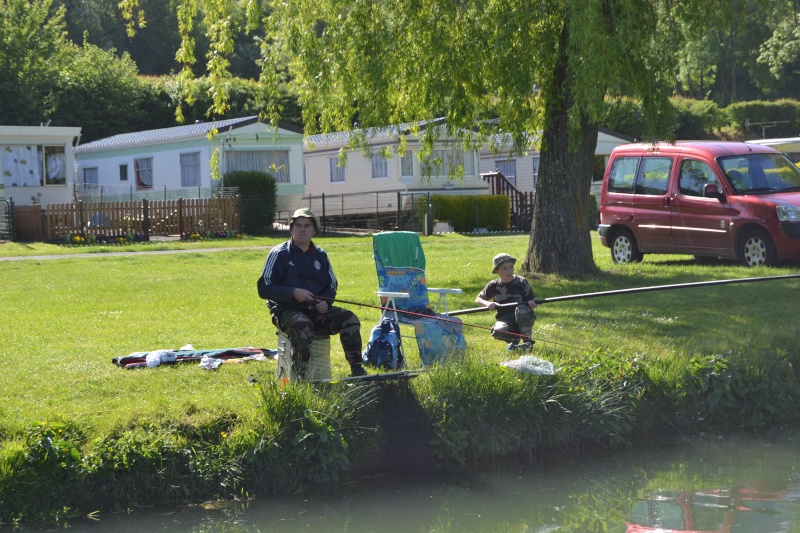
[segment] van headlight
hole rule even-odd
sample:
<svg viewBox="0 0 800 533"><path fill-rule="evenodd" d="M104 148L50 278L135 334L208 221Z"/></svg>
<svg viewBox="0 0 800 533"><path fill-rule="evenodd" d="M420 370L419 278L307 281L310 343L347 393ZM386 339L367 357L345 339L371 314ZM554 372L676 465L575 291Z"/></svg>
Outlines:
<svg viewBox="0 0 800 533"><path fill-rule="evenodd" d="M777 216L781 222L800 222L800 206L788 205L780 205L776 207L777 211Z"/></svg>

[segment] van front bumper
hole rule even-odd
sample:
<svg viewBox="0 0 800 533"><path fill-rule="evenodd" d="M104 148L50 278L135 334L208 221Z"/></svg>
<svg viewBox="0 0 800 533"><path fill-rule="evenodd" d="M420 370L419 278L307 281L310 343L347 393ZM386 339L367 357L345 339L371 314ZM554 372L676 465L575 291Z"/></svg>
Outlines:
<svg viewBox="0 0 800 533"><path fill-rule="evenodd" d="M610 226L609 224L599 224L597 229L601 244L608 247L609 245L607 239L608 233Z"/></svg>

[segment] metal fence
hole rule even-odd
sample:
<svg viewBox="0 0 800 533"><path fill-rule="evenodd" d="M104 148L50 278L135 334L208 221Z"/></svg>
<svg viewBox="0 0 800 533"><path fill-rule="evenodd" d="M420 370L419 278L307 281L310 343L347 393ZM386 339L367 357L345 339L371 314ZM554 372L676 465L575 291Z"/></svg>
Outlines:
<svg viewBox="0 0 800 533"><path fill-rule="evenodd" d="M14 207L13 201L11 202L4 199L0 199L0 240L6 240L11 241L15 240Z"/></svg>
<svg viewBox="0 0 800 533"><path fill-rule="evenodd" d="M278 198L275 221L279 224L287 225L295 209L299 207L310 207L320 220L322 233L333 232L355 233L392 230L411 231L430 233L433 226L433 214L430 199L430 193L409 193L398 191L383 192L340 194L309 194Z"/></svg>
<svg viewBox="0 0 800 533"><path fill-rule="evenodd" d="M76 201L91 202L116 202L127 201L131 202L145 200L175 200L179 198L208 198L231 197L236 196L239 192L238 187L205 187L157 188L138 189L132 185L100 185L75 183L74 195Z"/></svg>

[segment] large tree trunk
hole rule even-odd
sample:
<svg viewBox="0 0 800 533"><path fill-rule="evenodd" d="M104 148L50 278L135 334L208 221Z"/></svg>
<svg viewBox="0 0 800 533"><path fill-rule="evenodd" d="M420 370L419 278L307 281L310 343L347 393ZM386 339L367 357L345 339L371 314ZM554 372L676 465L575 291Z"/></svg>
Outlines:
<svg viewBox="0 0 800 533"><path fill-rule="evenodd" d="M572 106L566 50L568 39L568 32L566 23L560 41L559 59L555 67L553 82L546 94L545 111L539 179L537 183L530 243L526 258L522 266L524 271L552 274L573 278L586 276L597 272L592 253L588 205L590 192L592 163L596 146L598 127L581 114L579 135L571 143L569 113Z"/></svg>

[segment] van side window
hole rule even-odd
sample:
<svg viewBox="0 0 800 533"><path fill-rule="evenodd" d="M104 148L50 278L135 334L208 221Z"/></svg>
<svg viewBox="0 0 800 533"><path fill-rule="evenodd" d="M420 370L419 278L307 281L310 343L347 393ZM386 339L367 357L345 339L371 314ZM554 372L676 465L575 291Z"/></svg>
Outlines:
<svg viewBox="0 0 800 533"><path fill-rule="evenodd" d="M635 179L640 158L636 157L621 157L614 160L609 172L608 183L608 191L612 192L633 194Z"/></svg>
<svg viewBox="0 0 800 533"><path fill-rule="evenodd" d="M711 183L715 184L719 187L721 187L713 171L709 165L704 162L690 159L684 159L681 164L681 169L679 187L680 193L687 196L692 196L703 197L703 190L705 185Z"/></svg>
<svg viewBox="0 0 800 533"><path fill-rule="evenodd" d="M636 183L636 193L648 195L664 195L667 191L671 172L672 158L654 157L647 157L642 159L641 171Z"/></svg>

